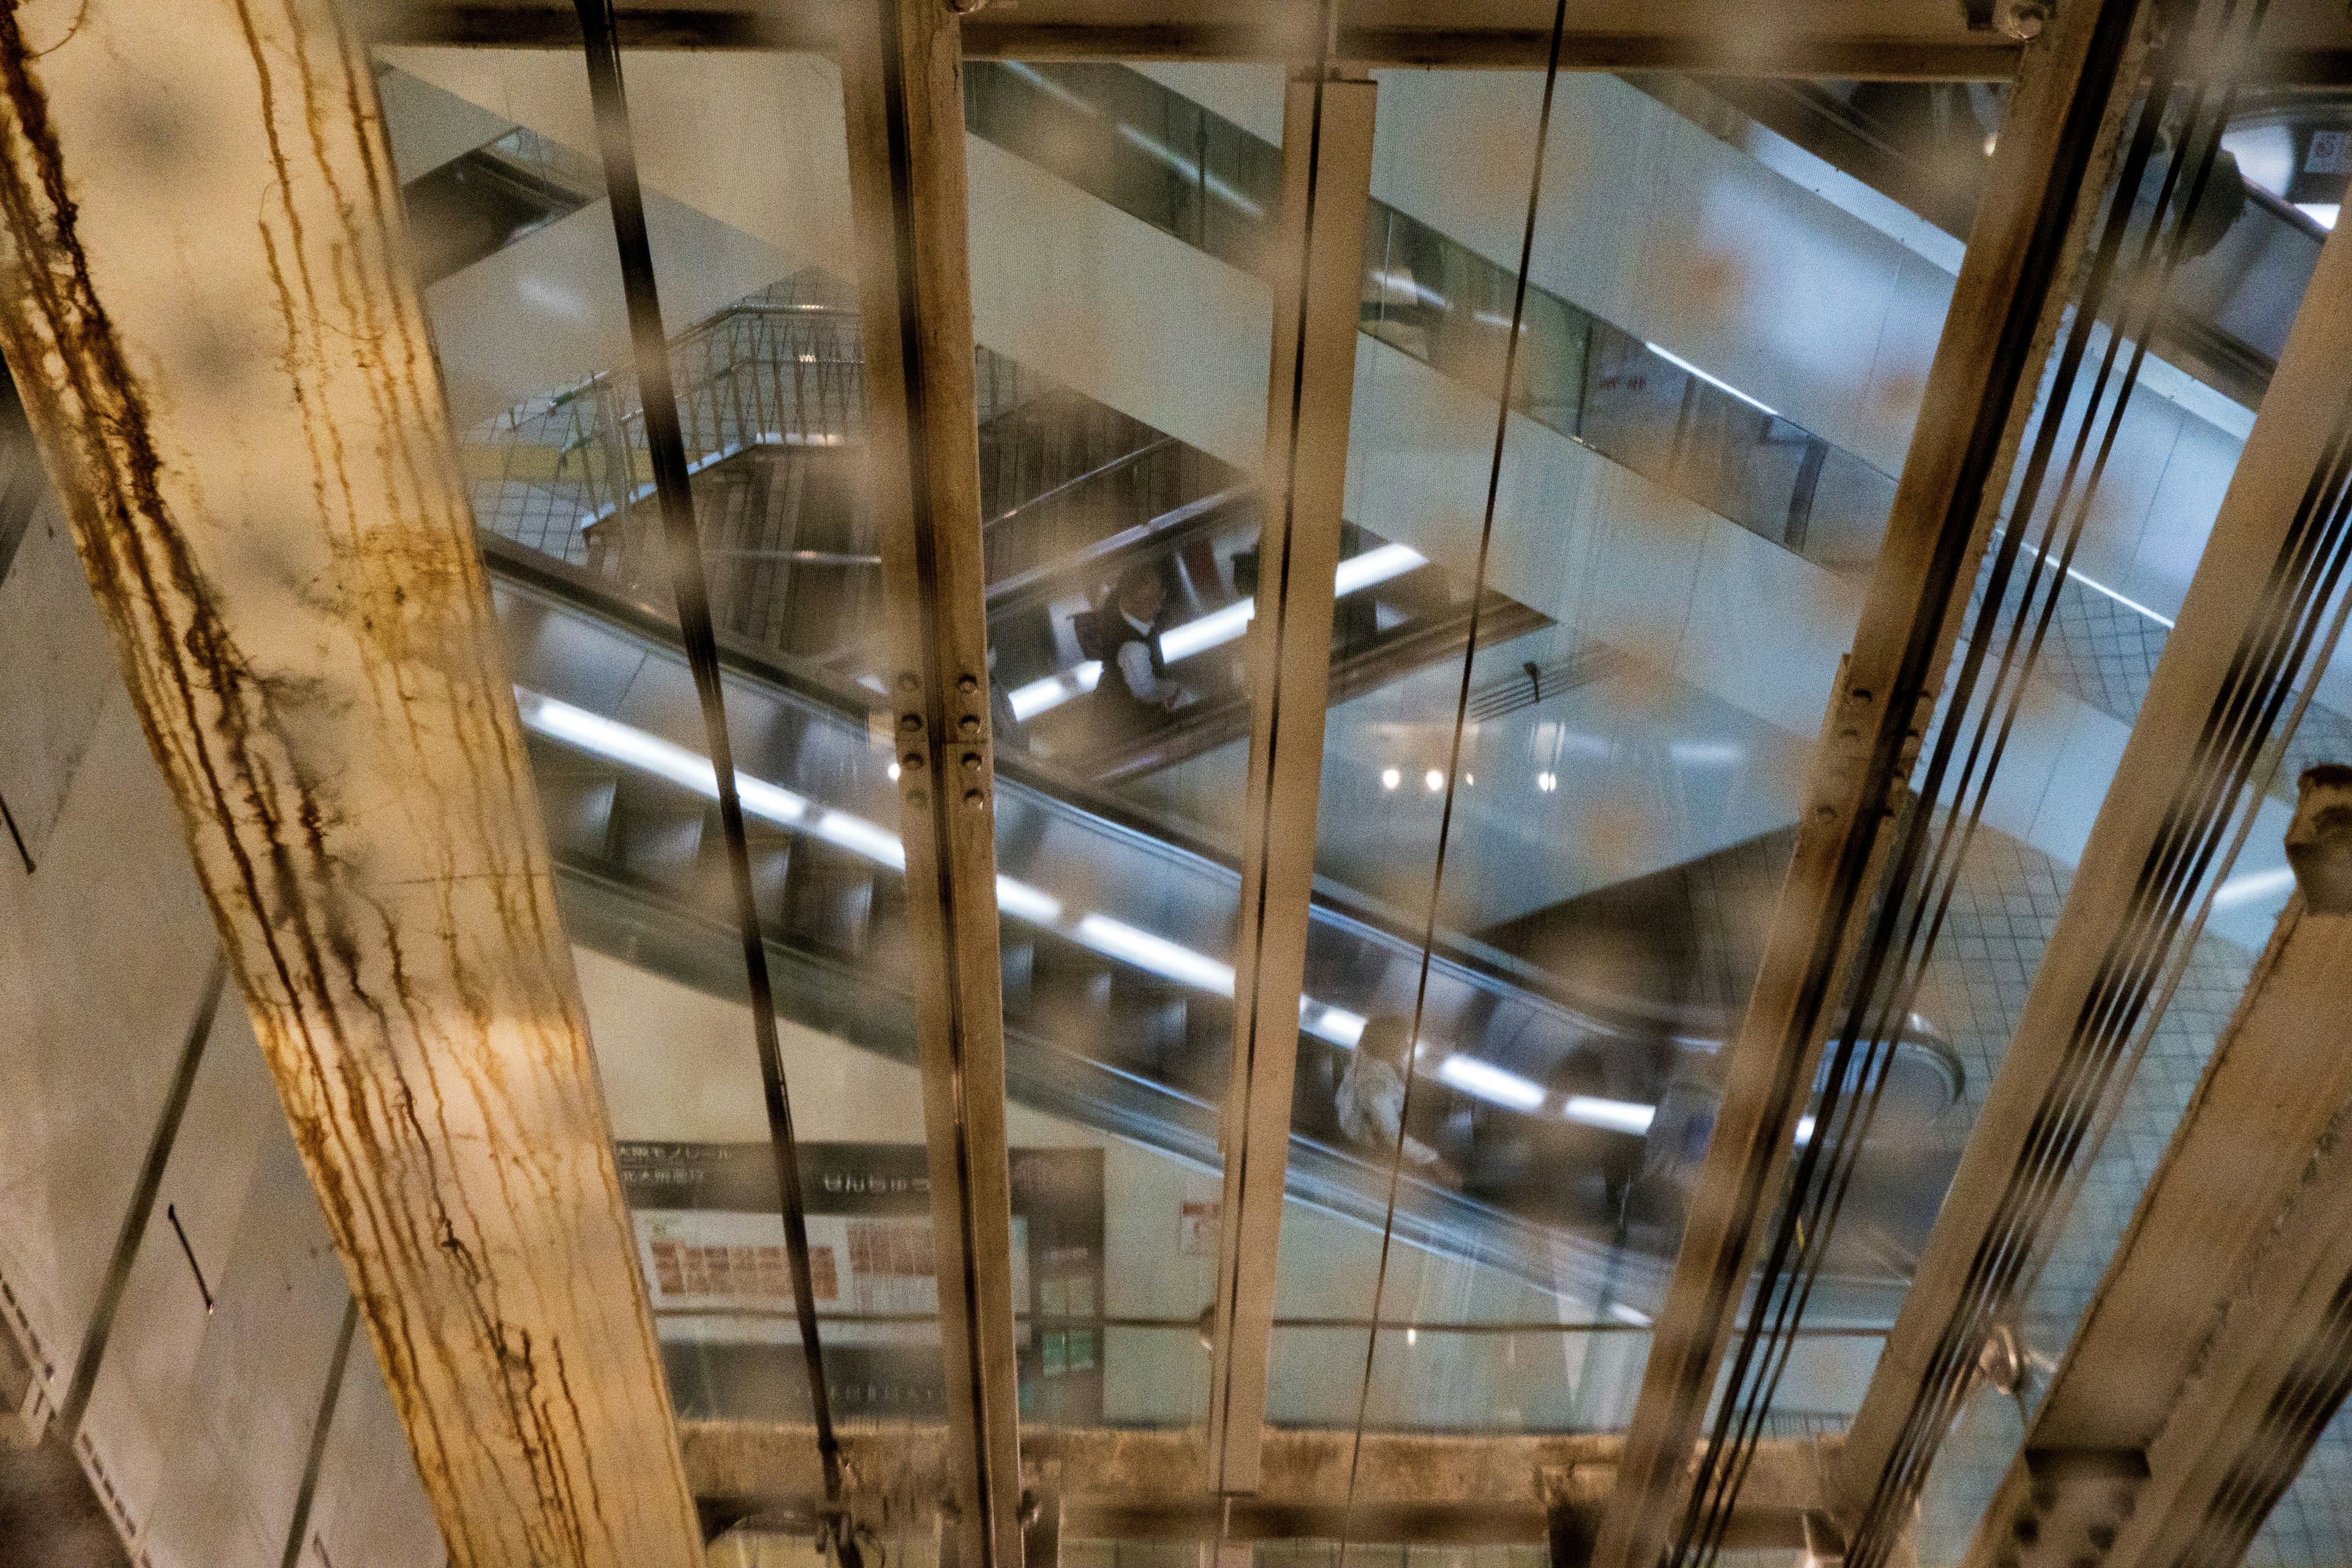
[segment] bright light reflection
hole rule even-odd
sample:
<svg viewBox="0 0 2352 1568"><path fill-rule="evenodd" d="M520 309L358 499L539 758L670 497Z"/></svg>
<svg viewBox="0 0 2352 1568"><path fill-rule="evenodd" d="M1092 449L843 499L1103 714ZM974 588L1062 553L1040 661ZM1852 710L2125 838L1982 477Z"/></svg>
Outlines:
<svg viewBox="0 0 2352 1568"><path fill-rule="evenodd" d="M1772 417L1779 418L1777 411L1734 386L1655 343L1645 341L1644 346L1651 352L1690 374Z"/></svg>
<svg viewBox="0 0 2352 1568"><path fill-rule="evenodd" d="M1188 947L1099 913L1087 913L1066 930L1062 900L1034 886L1000 874L995 885L1000 910L1018 919L1066 935L1097 952L1184 984L1231 998L1235 984L1233 968ZM541 735L682 787L706 799L717 798L717 778L709 759L658 737L519 686L514 690L525 726ZM795 826L877 863L904 871L904 848L896 834L853 814L813 805L781 786L738 773L738 790L747 815L778 825ZM1539 1110L1548 1097L1541 1085L1471 1057L1449 1054L1435 1068L1438 1079L1466 1094L1525 1112ZM1570 1096L1561 1110L1567 1120L1637 1136L1646 1132L1655 1108L1594 1097ZM1344 1048L1357 1047L1368 1020L1349 1010L1302 998L1299 1008L1302 1029Z"/></svg>
<svg viewBox="0 0 2352 1568"><path fill-rule="evenodd" d="M1392 766L1382 771L1381 779L1383 789L1393 791L1401 785L1402 776L1400 770Z"/></svg>
<svg viewBox="0 0 2352 1568"><path fill-rule="evenodd" d="M1163 660L1171 664L1241 637L1255 616L1255 600L1242 600L1162 633L1160 645ZM1334 597L1346 597L1426 565L1426 558L1408 546L1390 542L1339 563L1334 577Z"/></svg>
<svg viewBox="0 0 2352 1568"><path fill-rule="evenodd" d="M1170 629L1160 637L1160 652L1165 662L1174 663L1243 637L1255 616L1255 601L1244 599Z"/></svg>
<svg viewBox="0 0 2352 1568"><path fill-rule="evenodd" d="M1049 676L1012 689L1006 696L1015 721L1024 722L1076 697L1096 690L1104 668L1098 660L1087 660L1066 673Z"/></svg>
<svg viewBox="0 0 2352 1568"><path fill-rule="evenodd" d="M1442 1061L1435 1071L1439 1079L1469 1095L1516 1110L1531 1111L1539 1108L1547 1096L1542 1087L1528 1079L1471 1057L1450 1055Z"/></svg>
<svg viewBox="0 0 2352 1568"><path fill-rule="evenodd" d="M1567 1120L1600 1129L1638 1136L1645 1136L1655 1116L1655 1107L1602 1098L1572 1095L1567 1098L1562 1113Z"/></svg>
<svg viewBox="0 0 2352 1568"><path fill-rule="evenodd" d="M1234 975L1233 968L1169 940L1098 913L1089 913L1079 920L1072 933L1078 942L1100 952L1178 982L1229 997L1234 994Z"/></svg>
<svg viewBox="0 0 2352 1568"><path fill-rule="evenodd" d="M2294 873L2290 868L2275 868L2270 869L2240 873L2228 880L2214 893L2212 900L2216 908L2227 909L2285 895L2294 887Z"/></svg>
<svg viewBox="0 0 2352 1568"><path fill-rule="evenodd" d="M1063 906L1059 900L1040 889L1000 874L996 879L997 897L1001 910L1018 918L1040 925L1052 926L1062 919Z"/></svg>
<svg viewBox="0 0 2352 1568"><path fill-rule="evenodd" d="M1429 793L1437 793L1443 790L1444 780L1443 773L1439 770L1431 769L1424 775L1424 786Z"/></svg>

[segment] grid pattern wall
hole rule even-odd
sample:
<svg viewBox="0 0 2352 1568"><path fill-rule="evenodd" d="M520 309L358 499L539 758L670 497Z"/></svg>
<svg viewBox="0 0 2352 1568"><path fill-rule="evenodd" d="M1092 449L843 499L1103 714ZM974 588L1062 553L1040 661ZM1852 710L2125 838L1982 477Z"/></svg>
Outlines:
<svg viewBox="0 0 2352 1568"><path fill-rule="evenodd" d="M2313 1568L2352 1562L2352 1403L2347 1403L2330 1421L2297 1478L2283 1496L2250 1546L2244 1560L2246 1568Z"/></svg>

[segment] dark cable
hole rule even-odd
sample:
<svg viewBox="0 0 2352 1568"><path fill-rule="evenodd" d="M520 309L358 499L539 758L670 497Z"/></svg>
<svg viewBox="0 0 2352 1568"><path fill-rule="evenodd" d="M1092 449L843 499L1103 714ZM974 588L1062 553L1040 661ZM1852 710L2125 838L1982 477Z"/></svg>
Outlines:
<svg viewBox="0 0 2352 1568"><path fill-rule="evenodd" d="M1815 1120L1815 1130L1785 1203L1767 1280L1779 1310L1752 1315L1735 1365L1732 1387L1748 1391L1741 1400L1726 1399L1706 1457L1705 1477L1690 1499L1678 1553L1688 1554L1695 1531L1706 1562L1715 1558L1788 1357L1879 1105L1898 1029L1916 997L2032 670L2034 667L2145 351L2143 337L2112 408L2099 454L2079 501L2024 661L2015 661L2017 644L2069 502L2125 332L2120 322L2109 343L2026 583L1954 795L1954 806L1966 798L1995 711L2004 717L1970 811L1945 813L1940 833L1932 826L1954 742L1972 698L1987 641L1998 621L2024 526L2011 530L2002 542L1926 783L1908 816L1903 845ZM2030 521L2080 362L2125 236L2171 79L2169 61L2180 40L2170 38L2125 167L2021 489L2017 513ZM2143 279L2183 161L2171 159L2133 274ZM1889 941L1906 904L1912 914L1893 969L1894 984L1879 991ZM1914 899L1892 891L1910 889L1923 835L1937 838ZM2160 276L2168 279L2188 226L2183 216ZM2185 210L2193 211L2212 156L2210 146ZM1750 1383L1760 1332L1764 1373ZM1826 1183L1814 1180L1822 1149L1830 1164ZM1875 1024L1864 1028L1874 994L1881 998ZM1857 1086L1853 1058L1859 1041L1866 1041ZM1930 904L1935 910L1922 947L1921 928ZM1736 1456L1727 1475L1722 1454L1727 1443Z"/></svg>
<svg viewBox="0 0 2352 1568"><path fill-rule="evenodd" d="M1566 0L1556 0L1508 334L1498 390L1496 434L1471 588L1469 618L1451 731L1438 837L1406 1051L1398 1137L1391 1163L1371 1318L1381 1321L1392 1247L1405 1136L1418 1076L1419 1035L1423 1018L1454 813L1491 545L1527 298L1549 137L1564 34ZM1370 1331L1351 1441L1347 1500L1349 1519L1352 1514L1378 1339L1378 1330Z"/></svg>
<svg viewBox="0 0 2352 1568"><path fill-rule="evenodd" d="M833 1427L820 1340L797 1148L775 1021L775 1007L749 859L748 841L727 725L719 658L621 71L614 0L576 0L611 208L654 479L672 576L681 638L702 710L740 931L800 1334L827 1502L838 1504L842 1483L839 1446Z"/></svg>

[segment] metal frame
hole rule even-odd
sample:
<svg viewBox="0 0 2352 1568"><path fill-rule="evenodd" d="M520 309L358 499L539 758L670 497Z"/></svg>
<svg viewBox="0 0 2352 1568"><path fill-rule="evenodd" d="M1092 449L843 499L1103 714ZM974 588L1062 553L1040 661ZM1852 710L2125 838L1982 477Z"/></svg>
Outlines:
<svg viewBox="0 0 2352 1568"><path fill-rule="evenodd" d="M2251 750L2268 732L2243 733L2266 701L2274 714L2285 686L2248 692L2293 626L2280 595L2347 564L2310 534L2313 511L2342 505L2351 417L2339 368L2352 346L2352 245L2331 237L2253 428L2081 859L2064 908L1860 1411L1843 1463L1842 1493L1877 1510L1901 1506L1891 1478L1939 1384L2008 1308L2038 1244L2057 1229L2059 1211L2027 1195L2096 1151L2095 1127L2129 1074L2084 1063L2091 1031L2113 1032L2125 1002L2153 991L2153 970L2127 955L2150 947L2151 886L2187 868L2182 835L2232 806L2220 742L2235 734Z"/></svg>
<svg viewBox="0 0 2352 1568"><path fill-rule="evenodd" d="M2345 921L2344 881L2352 849L2340 826L2352 791L2341 769L2307 775L2289 845L2304 840L2315 861L2274 934L2024 1440L1980 1522L1964 1561L1972 1568L2005 1562L2063 1564L2087 1552L2118 1568L2222 1568L2236 1563L2352 1383L2352 1244L2341 1218L2352 1197L2352 1146L2340 1134L2352 1110L2352 1062L2342 1010L2342 977L2352 969L2352 921ZM2088 1469L2105 1485L2066 1489L2065 1473ZM2085 1453L2112 1457L2095 1468L2080 1462Z"/></svg>
<svg viewBox="0 0 2352 1568"><path fill-rule="evenodd" d="M1664 18L1636 4L1584 5L1560 51L1562 69L1886 79L2006 80L2015 73L2020 47L1996 32L1967 30L1956 8L1920 7L1920 25L1908 33L1849 31L1834 5L1822 4L1811 17L1788 17L1765 38L1726 44L1750 17L1733 9L1718 18L1689 7ZM1324 55L1316 6L1298 0L1273 8L1214 0L1165 0L1148 5L1105 0L1056 4L1034 1L1019 8L976 6L961 23L964 58L977 59L1283 60L1303 68ZM1355 67L1541 69L1548 59L1549 5L1521 2L1468 24L1432 25L1405 4L1349 6L1330 42L1329 58ZM621 5L621 39L627 48L832 48L833 22L815 7L763 10L727 0L655 1ZM393 0L377 19L377 38L389 42L562 48L577 42L568 8L558 0ZM2326 60L2307 49L2295 64L2320 69Z"/></svg>
<svg viewBox="0 0 2352 1568"><path fill-rule="evenodd" d="M961 66L955 16L943 0L856 0L842 36L842 64L868 400L868 447L890 626L901 816L950 1430L953 1436L954 1542L961 1568L1019 1568L1024 1559L1012 1268L985 593L968 250Z"/></svg>
<svg viewBox="0 0 2352 1568"><path fill-rule="evenodd" d="M681 643L691 670L713 772L778 1194L779 1206L817 1447L830 1500L839 1497L840 1468L818 1321L799 1157L725 703L704 562L640 184L611 0L576 0L623 283L641 407ZM845 1536L838 1544L846 1568L855 1568L856 1545Z"/></svg>
<svg viewBox="0 0 2352 1568"><path fill-rule="evenodd" d="M1694 1480L1688 1462L1747 1285L1760 1233L1780 1199L1798 1119L1811 1092L1823 1045L1822 1029L1879 873L1886 835L1949 658L1955 628L2034 397L2035 383L2065 303L2061 284L2083 242L2102 166L2130 94L2134 0L2069 5L2026 56L1952 300L1853 650L1842 665L1802 800L1796 846L1742 1028L1730 1054L1722 1108L1711 1136L1668 1295L1658 1317L1618 1485L1605 1513L1593 1558L1607 1568L1651 1568L1685 1516Z"/></svg>
<svg viewBox="0 0 2352 1568"><path fill-rule="evenodd" d="M58 37L27 40L14 12L0 20L0 335L221 934L221 940L457 1568L530 1562L611 1568L688 1568L701 1554L550 862L424 310L406 268L399 193L366 54L333 0L299 0L261 13L122 3L93 6ZM132 148L120 137L126 72L169 135ZM195 147L161 177L151 158Z"/></svg>
<svg viewBox="0 0 2352 1568"><path fill-rule="evenodd" d="M1042 1499L1059 1499L1064 1534L1118 1539L1131 1531L1165 1540L1339 1539L1397 1543L1542 1542L1556 1508L1586 1514L1606 1492L1624 1444L1618 1435L1427 1435L1349 1431L1271 1428L1265 1433L1262 1489L1250 1500L1211 1498L1199 1486L1208 1450L1201 1429L1040 1428L1024 1438L1021 1484ZM715 1518L813 1521L820 1483L807 1426L687 1422L682 1428L689 1478ZM846 1431L843 1436L848 1505L861 1520L921 1520L934 1508L952 1472L954 1438L933 1425ZM1774 1546L1801 1545L1804 1518L1827 1510L1823 1482L1838 1437L1772 1439L1762 1446L1738 1518L1742 1541Z"/></svg>
<svg viewBox="0 0 2352 1568"><path fill-rule="evenodd" d="M1326 713L1376 99L1371 81L1310 78L1292 80L1286 91L1282 219L1285 269L1276 281L1257 611L1249 638L1251 731L1238 930L1232 1072L1223 1120L1224 1175L1209 1413L1209 1489L1223 1494L1257 1489L1316 844Z"/></svg>

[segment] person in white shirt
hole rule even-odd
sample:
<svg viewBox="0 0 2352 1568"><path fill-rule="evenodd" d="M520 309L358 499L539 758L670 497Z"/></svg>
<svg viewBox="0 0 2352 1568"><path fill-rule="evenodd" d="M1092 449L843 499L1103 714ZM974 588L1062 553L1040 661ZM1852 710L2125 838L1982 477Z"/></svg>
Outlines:
<svg viewBox="0 0 2352 1568"><path fill-rule="evenodd" d="M1116 641L1115 661L1128 692L1139 704L1171 710L1186 693L1186 687L1169 677L1159 646L1167 592L1159 572L1151 566L1132 568L1119 579L1111 606L1117 618L1109 629Z"/></svg>

